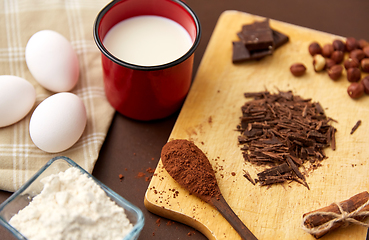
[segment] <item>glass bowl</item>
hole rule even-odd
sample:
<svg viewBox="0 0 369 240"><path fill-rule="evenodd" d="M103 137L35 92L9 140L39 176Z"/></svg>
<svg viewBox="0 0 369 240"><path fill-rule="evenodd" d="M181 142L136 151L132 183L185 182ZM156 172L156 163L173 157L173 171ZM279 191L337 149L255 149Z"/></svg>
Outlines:
<svg viewBox="0 0 369 240"><path fill-rule="evenodd" d="M42 191L43 185L40 180L52 174L57 174L71 167L75 167L92 179L99 186L104 190L108 197L118 205L124 209L127 216L133 226L132 230L122 240L136 240L138 237L144 225L144 217L141 210L113 191L90 174L69 158L63 156L59 156L52 159L45 165L32 177L18 190L12 194L9 198L0 205L0 224L13 234L17 239L26 240L28 239L20 233L20 232L9 224L9 220L22 209L27 206L32 199Z"/></svg>

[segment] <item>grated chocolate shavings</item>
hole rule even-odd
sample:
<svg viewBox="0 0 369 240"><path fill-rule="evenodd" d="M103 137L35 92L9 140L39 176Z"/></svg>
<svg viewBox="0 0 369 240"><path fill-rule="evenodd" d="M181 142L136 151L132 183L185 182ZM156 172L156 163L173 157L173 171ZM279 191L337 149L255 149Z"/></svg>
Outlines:
<svg viewBox="0 0 369 240"><path fill-rule="evenodd" d="M324 148L331 147L334 151L336 147L335 140L335 134L336 130L330 123L334 120L326 116L323 108L320 104L293 94L291 91L284 92L280 91L276 94L272 94L266 90L262 92L248 92L243 95L247 98L253 98L253 100L247 102L241 107L242 115L237 130L241 133L238 137L238 142L241 146L241 150L245 161L260 166L265 166L267 169L257 174L258 178L255 180L262 185L268 185L290 181L296 181L304 185L309 189L304 174L299 169L304 163L309 162L314 166L321 166L320 162L327 157L324 152ZM248 180L252 177L245 176Z"/></svg>

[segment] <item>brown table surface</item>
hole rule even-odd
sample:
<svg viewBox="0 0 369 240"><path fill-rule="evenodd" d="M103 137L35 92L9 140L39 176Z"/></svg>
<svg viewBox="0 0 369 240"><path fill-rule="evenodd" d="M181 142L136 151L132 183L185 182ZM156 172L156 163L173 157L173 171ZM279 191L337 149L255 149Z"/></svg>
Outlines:
<svg viewBox="0 0 369 240"><path fill-rule="evenodd" d="M149 168L155 168L159 159L162 146L166 143L177 118L177 113L165 119L151 122L140 122L129 119L117 113L114 118L93 173L99 180L134 204L141 208L145 216L145 225L139 239L206 239L201 233L189 227L177 222L173 222L148 212L144 206L143 201L145 192L149 183L148 177L152 175L145 170ZM197 13L202 26L202 40L195 54L194 75L199 65L218 18L224 10L237 10L285 22L346 37L362 38L369 41L369 1L361 0L278 0L213 0L209 1L201 0L184 0ZM0 227L0 240L11 240L15 238L2 227ZM2 202L12 194L0 190L0 202ZM124 179L120 181L119 174L124 175ZM139 177L141 173L145 173L145 177Z"/></svg>

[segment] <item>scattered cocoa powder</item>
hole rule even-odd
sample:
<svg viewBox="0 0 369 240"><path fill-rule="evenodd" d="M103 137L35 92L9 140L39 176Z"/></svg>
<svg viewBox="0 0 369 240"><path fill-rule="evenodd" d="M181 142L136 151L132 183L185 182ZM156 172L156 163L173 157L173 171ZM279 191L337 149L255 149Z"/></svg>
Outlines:
<svg viewBox="0 0 369 240"><path fill-rule="evenodd" d="M150 167L146 169L146 172L150 173L154 173L155 171L155 169L153 169Z"/></svg>
<svg viewBox="0 0 369 240"><path fill-rule="evenodd" d="M156 221L157 226L160 227L161 223L161 218L158 218Z"/></svg>
<svg viewBox="0 0 369 240"><path fill-rule="evenodd" d="M121 182L122 181L124 177L122 174L119 174L119 178Z"/></svg>
<svg viewBox="0 0 369 240"><path fill-rule="evenodd" d="M176 223L173 221L171 221L169 220L166 225L169 226L173 225L174 224Z"/></svg>
<svg viewBox="0 0 369 240"><path fill-rule="evenodd" d="M136 176L136 178L141 178L145 176L145 173L143 172L139 172Z"/></svg>

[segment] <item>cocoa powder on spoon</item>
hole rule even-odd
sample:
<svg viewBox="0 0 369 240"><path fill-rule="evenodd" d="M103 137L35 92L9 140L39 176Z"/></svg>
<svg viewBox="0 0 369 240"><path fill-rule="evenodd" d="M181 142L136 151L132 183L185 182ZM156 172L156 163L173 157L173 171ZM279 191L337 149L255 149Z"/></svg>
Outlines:
<svg viewBox="0 0 369 240"><path fill-rule="evenodd" d="M212 167L206 155L191 141L183 139L178 139L167 142L162 149L161 155L161 159L164 167L171 177L192 194L216 208L238 233L243 240L258 240L253 234L244 224L233 211L227 203L221 193Z"/></svg>
<svg viewBox="0 0 369 240"><path fill-rule="evenodd" d="M162 148L161 157L164 167L167 171L180 185L185 187L187 190L201 199L207 202L213 197L219 197L220 192L213 169L205 154L192 142L184 139L178 139L169 142Z"/></svg>

